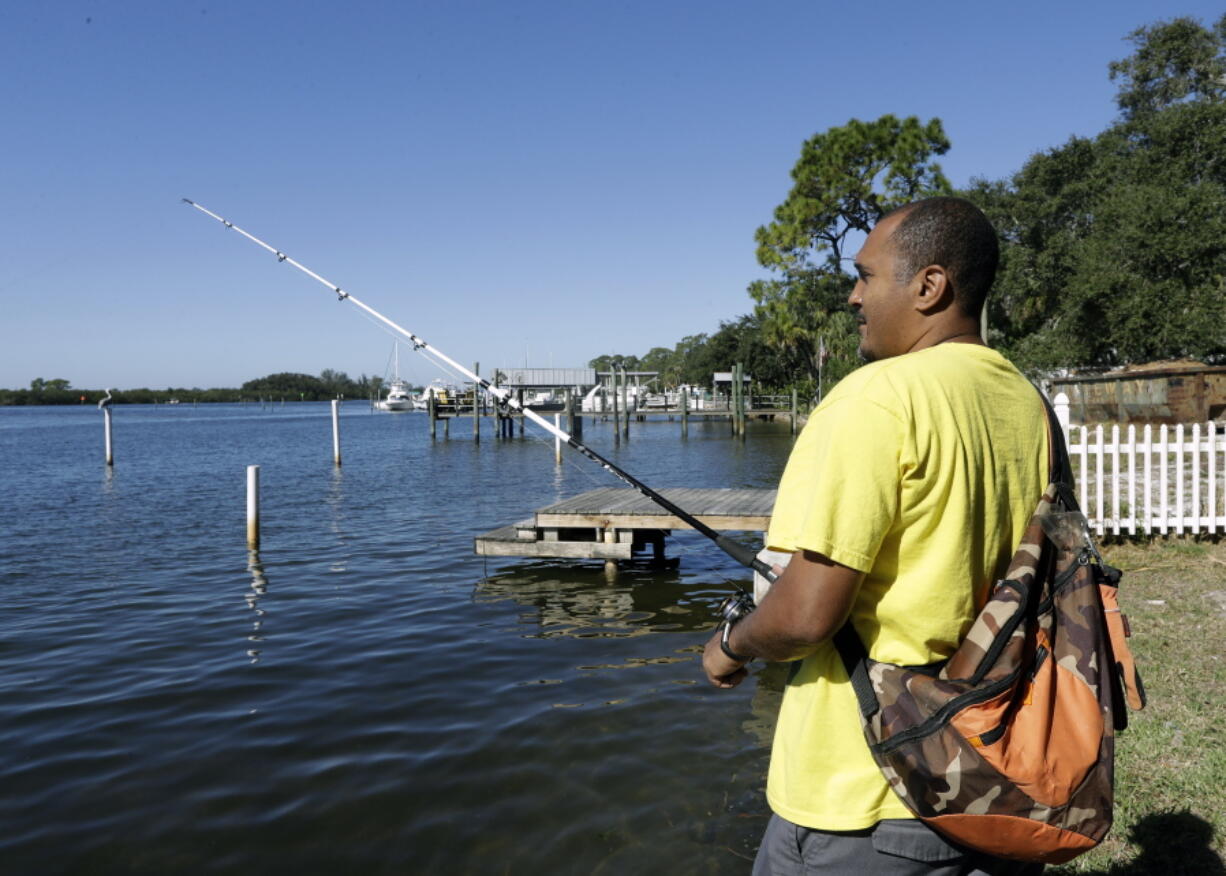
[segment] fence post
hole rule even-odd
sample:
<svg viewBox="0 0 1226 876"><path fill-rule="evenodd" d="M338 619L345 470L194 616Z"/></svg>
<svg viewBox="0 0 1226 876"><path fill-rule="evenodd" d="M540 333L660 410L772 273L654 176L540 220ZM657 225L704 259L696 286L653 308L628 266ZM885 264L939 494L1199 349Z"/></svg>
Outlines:
<svg viewBox="0 0 1226 876"><path fill-rule="evenodd" d="M1063 392L1058 392L1053 401L1053 406L1059 423L1064 434L1065 441L1067 446L1070 436L1070 401L1068 395Z"/></svg>

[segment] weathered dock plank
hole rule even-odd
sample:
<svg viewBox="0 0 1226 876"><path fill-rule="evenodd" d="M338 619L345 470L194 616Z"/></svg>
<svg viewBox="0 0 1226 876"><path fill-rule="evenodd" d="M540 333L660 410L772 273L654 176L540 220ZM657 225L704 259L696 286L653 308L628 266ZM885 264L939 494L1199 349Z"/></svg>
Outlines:
<svg viewBox="0 0 1226 876"><path fill-rule="evenodd" d="M515 525L501 527L476 537L474 541L474 552L481 556L498 556L585 559L632 559L634 545L631 541L606 543L598 541L526 540L520 537Z"/></svg>
<svg viewBox="0 0 1226 876"><path fill-rule="evenodd" d="M536 511L535 520L537 527L572 527L585 526L621 529L687 529L691 527L634 489L609 487L587 492ZM670 488L659 491L665 498L714 529L727 530L764 531L768 528L776 491L772 489L732 489Z"/></svg>

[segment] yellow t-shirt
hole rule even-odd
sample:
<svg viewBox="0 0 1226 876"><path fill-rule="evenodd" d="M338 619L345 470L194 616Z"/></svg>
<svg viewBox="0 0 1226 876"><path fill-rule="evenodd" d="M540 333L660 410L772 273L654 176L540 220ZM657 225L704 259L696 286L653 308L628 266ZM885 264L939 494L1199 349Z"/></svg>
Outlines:
<svg viewBox="0 0 1226 876"><path fill-rule="evenodd" d="M915 666L948 657L969 627L992 582L1004 572L1047 481L1047 440L1044 409L1035 388L1000 354L983 346L949 343L866 365L842 380L814 412L795 445L780 484L767 541L769 547L782 551L811 550L866 574L852 611L852 623L874 659ZM825 830L862 830L882 819L911 817L885 781L862 736L856 702L835 647L829 641L792 670L779 715L768 778L767 799L774 812L797 824Z"/></svg>

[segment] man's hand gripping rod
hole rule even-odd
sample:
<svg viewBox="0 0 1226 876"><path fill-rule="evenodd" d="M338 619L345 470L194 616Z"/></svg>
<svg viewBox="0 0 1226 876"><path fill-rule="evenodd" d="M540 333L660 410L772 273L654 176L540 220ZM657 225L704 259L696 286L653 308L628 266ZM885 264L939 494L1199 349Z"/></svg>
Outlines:
<svg viewBox="0 0 1226 876"><path fill-rule="evenodd" d="M570 446L712 541L733 559L773 582L776 576L771 566L756 557L753 551L713 529L669 500L518 401L513 395L471 371L422 339L378 312L336 285L295 260L217 214L184 197L184 202L240 234L276 256L279 261L291 265L336 293L340 301L349 301L409 340L417 351L427 351L533 422ZM720 606L720 614L727 620L734 621L753 609L753 595L739 591Z"/></svg>

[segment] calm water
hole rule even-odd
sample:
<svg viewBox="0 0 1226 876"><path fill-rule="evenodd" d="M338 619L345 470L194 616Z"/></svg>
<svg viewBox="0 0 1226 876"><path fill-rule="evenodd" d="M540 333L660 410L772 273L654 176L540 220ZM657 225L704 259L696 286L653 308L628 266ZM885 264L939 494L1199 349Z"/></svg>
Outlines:
<svg viewBox="0 0 1226 876"><path fill-rule="evenodd" d="M735 692L715 691L702 684L699 657L714 605L747 574L701 538L682 533L668 539L668 554L682 558L677 571L626 570L609 583L600 564L481 559L472 554L472 537L554 501L616 481L576 455L556 468L551 440L472 441L470 423L432 443L425 416L376 414L353 402L342 411L343 468L333 468L328 405L116 407L114 472L103 464L102 415L89 408L0 408L3 501L0 512L0 871L7 873L745 873L767 816L762 791L780 679L763 668ZM693 424L684 442L677 423L634 424L631 441L615 448L609 424L589 424L585 441L654 486L774 486L791 443L786 425L753 424L744 444L727 438L727 424ZM261 464L262 551L252 558L245 549L245 468Z"/></svg>

